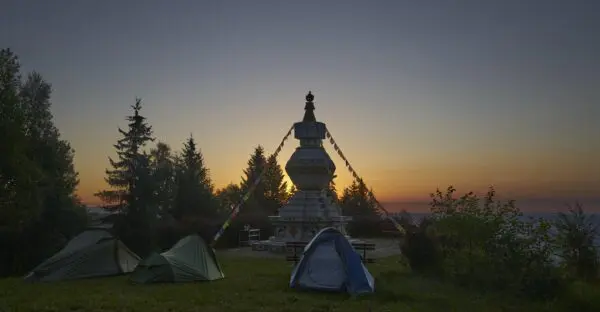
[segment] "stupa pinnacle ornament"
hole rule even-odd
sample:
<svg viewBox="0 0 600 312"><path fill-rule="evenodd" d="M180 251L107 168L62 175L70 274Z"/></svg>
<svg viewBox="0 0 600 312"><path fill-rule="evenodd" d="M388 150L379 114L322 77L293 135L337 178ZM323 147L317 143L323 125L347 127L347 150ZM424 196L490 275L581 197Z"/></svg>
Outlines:
<svg viewBox="0 0 600 312"><path fill-rule="evenodd" d="M306 96L305 113L302 121L294 124L294 137L300 141L300 145L291 156L285 167L286 172L298 190L290 199L286 205L279 210L279 215L269 217L275 228L274 237L267 241L260 242L256 249L281 249L288 241L308 241L324 227L334 227L345 234L345 226L352 218L343 216L340 209L327 194L327 190L335 172L336 166L323 147L323 141L326 137L326 124L316 121L314 112L315 108L313 101L314 97L310 91Z"/></svg>
<svg viewBox="0 0 600 312"><path fill-rule="evenodd" d="M316 118L314 114L315 107L313 103L314 97L311 92L310 90L309 92L306 96L306 101L304 118L303 117L303 122L316 122Z"/></svg>

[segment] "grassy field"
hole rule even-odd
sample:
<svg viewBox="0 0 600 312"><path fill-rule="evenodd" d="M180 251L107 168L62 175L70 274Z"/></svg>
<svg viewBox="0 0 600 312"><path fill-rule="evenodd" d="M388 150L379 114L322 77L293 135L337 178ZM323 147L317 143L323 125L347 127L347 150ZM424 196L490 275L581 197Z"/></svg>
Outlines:
<svg viewBox="0 0 600 312"><path fill-rule="evenodd" d="M221 311L342 311L346 312L389 311L561 311L557 303L527 303L500 296L483 296L421 278L410 273L398 263L399 257L382 258L379 263L370 264L369 269L376 278L376 293L368 296L353 298L345 294L328 294L293 290L288 287L291 264L279 259L242 258L229 255L220 257L226 278L219 281L202 283L137 285L130 284L125 276L118 277L42 284L28 284L17 278L0 280L0 311L145 311L200 311L204 312Z"/></svg>

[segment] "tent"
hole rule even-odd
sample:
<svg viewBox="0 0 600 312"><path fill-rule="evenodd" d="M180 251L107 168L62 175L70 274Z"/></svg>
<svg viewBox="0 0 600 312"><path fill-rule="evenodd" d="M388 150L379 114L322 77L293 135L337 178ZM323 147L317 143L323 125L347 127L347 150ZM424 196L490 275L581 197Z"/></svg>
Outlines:
<svg viewBox="0 0 600 312"><path fill-rule="evenodd" d="M99 228L91 228L84 231L69 241L67 245L57 253L40 264L24 277L25 280L32 281L54 281L95 277L117 275L132 272L140 260L138 256L130 250L119 240L114 237L107 229Z"/></svg>
<svg viewBox="0 0 600 312"><path fill-rule="evenodd" d="M197 235L190 235L179 240L171 249L160 254L156 253L141 261L130 277L131 281L138 283L167 282L183 282L215 280L224 278L224 275L217 260L213 249L207 246L203 239Z"/></svg>
<svg viewBox="0 0 600 312"><path fill-rule="evenodd" d="M317 233L305 248L303 255L291 274L290 287L328 291L345 291L352 294L358 294L374 292L374 279L362 262L360 256L354 249L344 235L334 228L326 228Z"/></svg>

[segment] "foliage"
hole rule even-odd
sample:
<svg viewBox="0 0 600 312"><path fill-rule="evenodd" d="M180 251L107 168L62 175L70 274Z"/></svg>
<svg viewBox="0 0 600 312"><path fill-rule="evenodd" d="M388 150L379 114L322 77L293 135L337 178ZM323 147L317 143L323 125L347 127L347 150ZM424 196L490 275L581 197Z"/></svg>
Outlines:
<svg viewBox="0 0 600 312"><path fill-rule="evenodd" d="M298 191L294 184L292 184L289 188L287 192L286 202L290 200L293 195Z"/></svg>
<svg viewBox="0 0 600 312"><path fill-rule="evenodd" d="M151 235L158 213L158 207L155 194L155 183L152 172L150 155L143 150L147 143L154 141L152 127L146 122L146 118L140 114L142 108L141 99L137 98L135 105L132 105L133 115L127 116L128 126L127 131L117 128L122 137L114 145L117 155L117 161L109 157L109 161L112 168L106 170L106 180L111 189L95 193L99 198L112 200L117 199L120 207L126 218L115 225L116 231L125 243L133 250L142 256L151 252L155 246Z"/></svg>
<svg viewBox="0 0 600 312"><path fill-rule="evenodd" d="M407 213L397 221L405 230L405 235L401 241L400 247L403 254L408 262L409 267L416 272L428 275L438 275L442 274L441 269L442 265L441 260L442 260L439 242L430 234L429 229L433 222L432 218L424 218L416 225Z"/></svg>
<svg viewBox="0 0 600 312"><path fill-rule="evenodd" d="M227 214L231 210L233 206L239 203L243 196L242 191L239 185L231 183L216 191L215 195L219 204L220 211L223 212L220 214Z"/></svg>
<svg viewBox="0 0 600 312"><path fill-rule="evenodd" d="M331 198L334 203L339 204L340 200L336 187L336 183L335 180L337 177L338 176L334 174L329 184L327 192L327 196Z"/></svg>
<svg viewBox="0 0 600 312"><path fill-rule="evenodd" d="M380 235L379 223L381 222L381 218L373 197L372 196L366 186L362 181L354 181L351 185L345 188L339 202L344 214L353 217L353 221L348 225L347 229L350 234L354 236L359 236L363 237Z"/></svg>
<svg viewBox="0 0 600 312"><path fill-rule="evenodd" d="M0 160L0 226L13 231L19 231L25 225L36 220L41 211L39 190L37 186L43 175L41 168L29 156L29 140L25 130L25 113L22 108L19 92L21 87L20 64L17 56L8 49L1 49L0 54L0 143L0 152L2 156Z"/></svg>
<svg viewBox="0 0 600 312"><path fill-rule="evenodd" d="M431 205L432 219L430 224L419 226L417 233L418 240L411 236L407 236L405 249L425 249L406 254L410 263L414 265L418 262L419 258L428 252L440 258L430 261L433 267L428 267L441 277L463 286L483 290L500 290L538 298L556 297L563 289L565 284L558 269L553 263L553 240L550 234L550 224L543 220L522 220L520 211L516 207L514 201L503 202L496 199L494 190L492 187L482 199L470 192L458 198L454 196L455 190L451 185L444 194L439 189L432 195Z"/></svg>
<svg viewBox="0 0 600 312"><path fill-rule="evenodd" d="M155 184L153 188L158 211L161 216L165 216L173 211L174 199L176 192L175 169L174 157L171 150L170 146L162 142L158 142L155 147L150 152L150 164L152 175L152 179Z"/></svg>
<svg viewBox="0 0 600 312"><path fill-rule="evenodd" d="M218 204L214 195L214 186L210 177L209 169L206 167L202 153L197 147L195 140L191 135L184 144L184 148L176 162L176 174L175 178L177 185L175 203L172 214L176 219L180 219L185 216L189 215L207 217L216 217L218 209Z"/></svg>
<svg viewBox="0 0 600 312"><path fill-rule="evenodd" d="M247 163L247 168L243 171L244 175L240 184L240 188L243 194L247 193L263 171L267 163L267 160L264 153L264 148L259 145L255 149ZM262 210L265 206L266 201L265 192L265 181L263 178L256 186L250 197L244 205L244 208L241 214L248 213L255 213ZM265 216L269 213L264 212Z"/></svg>
<svg viewBox="0 0 600 312"><path fill-rule="evenodd" d="M267 159L267 168L263 179L265 186L265 200L269 206L265 208L267 214L272 215L277 215L278 209L284 205L288 197L287 186L287 182L284 181L284 174L282 169L275 156L276 155L270 155Z"/></svg>
<svg viewBox="0 0 600 312"><path fill-rule="evenodd" d="M107 176L105 180L112 188L111 192L118 198L120 203L124 203L128 213L135 214L140 214L142 208L140 195L144 192L140 190L143 186L140 182L140 175L145 175L149 174L149 160L147 155L141 150L149 142L153 141L152 132L152 128L145 121L146 118L140 115L141 105L141 99L137 98L135 105L131 106L135 114L126 117L129 122L127 132L118 127L118 131L122 136L114 146L119 160L108 159L113 170L107 169L106 172Z"/></svg>
<svg viewBox="0 0 600 312"><path fill-rule="evenodd" d="M571 277L587 280L592 280L598 278L599 268L600 264L599 261L598 248L594 243L599 236L599 226L594 215L586 215L581 204L575 202L575 206L568 206L568 213L559 212L558 219L554 222L557 232L557 246L559 251L559 255L562 259L566 270Z"/></svg>
<svg viewBox="0 0 600 312"><path fill-rule="evenodd" d="M83 208L74 193L79 182L73 163L74 152L69 143L61 138L59 130L55 127L51 110L51 85L37 72L28 73L25 81L21 81L20 66L17 56L8 49L0 50L0 143L0 217L0 247L3 251L0 261L0 275L20 274L29 269L61 247L62 243L76 234L84 227L87 220Z"/></svg>

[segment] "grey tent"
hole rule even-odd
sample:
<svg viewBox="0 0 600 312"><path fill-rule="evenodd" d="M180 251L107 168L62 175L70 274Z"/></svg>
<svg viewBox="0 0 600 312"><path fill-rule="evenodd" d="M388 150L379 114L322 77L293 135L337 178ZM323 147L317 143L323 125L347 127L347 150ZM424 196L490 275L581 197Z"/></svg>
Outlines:
<svg viewBox="0 0 600 312"><path fill-rule="evenodd" d="M209 281L224 278L224 275L217 260L213 249L207 245L201 237L197 235L191 235L183 238L176 243L171 249L160 254L156 253L141 261L132 274L130 278L133 283L173 282Z"/></svg>
<svg viewBox="0 0 600 312"><path fill-rule="evenodd" d="M119 240L114 237L107 229L97 228L92 228L86 230L75 237L60 251L33 269L29 274L25 276L25 280L32 281L53 281L117 275L132 272L139 262L140 258L130 250Z"/></svg>

